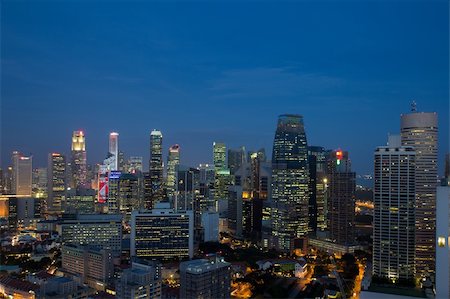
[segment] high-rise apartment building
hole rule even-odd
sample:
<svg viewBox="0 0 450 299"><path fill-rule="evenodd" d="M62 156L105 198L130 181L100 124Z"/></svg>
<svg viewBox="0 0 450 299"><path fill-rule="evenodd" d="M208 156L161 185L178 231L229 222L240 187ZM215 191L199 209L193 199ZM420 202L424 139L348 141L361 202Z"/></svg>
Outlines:
<svg viewBox="0 0 450 299"><path fill-rule="evenodd" d="M89 187L87 180L87 164L86 145L85 136L83 131L74 131L72 136L71 155L71 178L72 176L71 188L85 188Z"/></svg>
<svg viewBox="0 0 450 299"><path fill-rule="evenodd" d="M12 155L12 194L21 195L25 195L32 196L32 156L25 156L21 153L15 150Z"/></svg>
<svg viewBox="0 0 450 299"><path fill-rule="evenodd" d="M271 211L272 225L273 245L280 250L287 251L293 250L296 247L295 240L307 236L308 230L309 180L307 142L302 115L281 115L278 120L277 127L274 140L272 158L272 195L273 205Z"/></svg>
<svg viewBox="0 0 450 299"><path fill-rule="evenodd" d="M66 161L65 156L59 153L50 153L48 157L48 167L47 169L48 173L47 177L48 181L47 185L48 191L47 209L51 212L55 212L57 213L62 211L63 203L65 198L66 184Z"/></svg>
<svg viewBox="0 0 450 299"><path fill-rule="evenodd" d="M170 208L169 202L160 202L150 211L143 210L139 211L133 211L131 215L131 221L130 252L131 256L143 257L151 259L162 260L192 258L193 254L194 227L192 211L177 212Z"/></svg>
<svg viewBox="0 0 450 299"><path fill-rule="evenodd" d="M373 232L373 275L389 279L394 282L414 279L415 275L414 259L415 247L415 214L414 210L415 200L415 160L416 154L413 148L408 146L401 146L400 136L389 136L388 146L379 146L375 151L374 166L374 209Z"/></svg>
<svg viewBox="0 0 450 299"><path fill-rule="evenodd" d="M211 255L204 259L199 259L180 263L180 298L190 299L199 298L230 298L231 294L231 264L225 261L222 257Z"/></svg>
<svg viewBox="0 0 450 299"><path fill-rule="evenodd" d="M177 178L177 173L178 167L180 163L180 148L178 144L175 144L169 148L167 167L167 185L166 183L167 190L167 194L169 197L173 197L175 193Z"/></svg>
<svg viewBox="0 0 450 299"><path fill-rule="evenodd" d="M152 193L152 201L155 202L162 200L165 196L164 191L163 165L162 148L162 140L163 136L161 132L157 130L153 130L150 135L150 157L149 170L151 179Z"/></svg>
<svg viewBox="0 0 450 299"><path fill-rule="evenodd" d="M330 238L333 242L342 245L353 245L354 243L355 230L354 226L355 208L355 202L356 180L355 172L351 172L351 163L347 152L340 150L331 151L328 163L328 174L329 178L328 195L328 215Z"/></svg>
<svg viewBox="0 0 450 299"><path fill-rule="evenodd" d="M437 113L430 113L416 112L414 107L411 113L401 115L401 137L402 145L413 147L416 153L416 206L415 210L416 216L416 228L415 233L416 251L415 255L416 263L416 271L418 276L423 276L434 273L435 252L436 192L436 188L438 184L437 169L438 141L438 120Z"/></svg>

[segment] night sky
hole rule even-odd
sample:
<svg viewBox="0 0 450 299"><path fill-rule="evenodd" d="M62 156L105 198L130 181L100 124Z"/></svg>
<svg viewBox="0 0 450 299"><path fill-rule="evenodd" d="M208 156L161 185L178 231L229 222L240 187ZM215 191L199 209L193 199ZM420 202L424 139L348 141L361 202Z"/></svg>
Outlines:
<svg viewBox="0 0 450 299"><path fill-rule="evenodd" d="M149 155L149 133L154 128L163 131L165 158L169 145L180 143L182 164L192 165L212 161L212 141L223 141L230 147L244 146L249 150L265 147L270 158L278 114L290 113L303 114L309 144L348 150L355 170L359 173L372 173L373 151L376 146L385 144L388 133L399 133L400 115L409 111L412 99L416 99L419 111L435 111L439 113L440 162L439 171L442 176L444 152L448 151L449 133L449 1L306 1L276 3L251 1L243 2L161 2L63 1L1 1L1 166L9 165L12 150L33 154L36 168L46 166L47 153L54 151L69 153L72 130L82 129L86 132L88 163L97 163L105 158L108 147L108 132L120 132L119 147L128 155L143 156L147 166Z"/></svg>

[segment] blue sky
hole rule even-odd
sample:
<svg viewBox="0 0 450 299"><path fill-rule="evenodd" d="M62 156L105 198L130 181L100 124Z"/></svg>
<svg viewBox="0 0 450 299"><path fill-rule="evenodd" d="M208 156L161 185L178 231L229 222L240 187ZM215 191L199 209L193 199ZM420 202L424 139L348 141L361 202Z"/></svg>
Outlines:
<svg viewBox="0 0 450 299"><path fill-rule="evenodd" d="M387 134L399 132L400 114L408 112L412 99L417 100L419 111L437 111L439 115L441 164L449 143L449 1L316 1L262 2L254 1L202 2L22 1L1 1L1 96L2 166L8 165L12 149L34 154L35 166L45 166L47 153L55 151L69 153L71 132L77 129L85 130L87 137L88 163L97 163L106 156L108 132L115 130L120 133L119 147L128 155L149 156L149 133L154 127L163 131L165 152L174 142L181 145L183 165L212 161L212 141L222 141L232 148L244 145L248 150L263 147L270 153L278 114L296 113L304 115L308 144L348 150L357 173L371 173L374 147L385 144Z"/></svg>

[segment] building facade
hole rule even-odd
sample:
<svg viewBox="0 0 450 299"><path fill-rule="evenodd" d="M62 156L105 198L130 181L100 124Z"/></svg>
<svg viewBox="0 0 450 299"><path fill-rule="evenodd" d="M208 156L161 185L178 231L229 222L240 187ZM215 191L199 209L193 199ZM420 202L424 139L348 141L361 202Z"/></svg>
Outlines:
<svg viewBox="0 0 450 299"><path fill-rule="evenodd" d="M341 150L331 151L328 163L328 174L329 178L328 195L328 224L330 235L330 239L334 242L341 245L354 245L355 229L354 225L355 209L356 176L354 172L351 171L351 163L347 152Z"/></svg>
<svg viewBox="0 0 450 299"><path fill-rule="evenodd" d="M414 258L415 250L415 160L416 153L412 147L401 146L400 136L390 136L388 146L382 146L375 149L374 166L374 208L373 231L373 275L389 279L394 282L401 280L412 280L415 276Z"/></svg>
<svg viewBox="0 0 450 299"><path fill-rule="evenodd" d="M152 199L153 203L161 200L165 198L164 189L163 164L162 147L162 143L163 137L162 132L157 130L153 130L150 135L150 158L149 169L151 180Z"/></svg>
<svg viewBox="0 0 450 299"><path fill-rule="evenodd" d="M137 211L133 211L131 215L131 221L130 252L131 256L141 257L158 260L164 260L188 258L193 258L194 227L192 211L176 212L171 208L169 203L164 202L156 204L154 209L150 211L146 210Z"/></svg>
<svg viewBox="0 0 450 299"><path fill-rule="evenodd" d="M15 150L12 155L12 194L19 195L32 196L32 156L25 156L21 153Z"/></svg>
<svg viewBox="0 0 450 299"><path fill-rule="evenodd" d="M167 167L167 181L166 185L167 189L167 194L169 198L174 196L176 189L177 175L178 167L180 163L180 148L178 144L175 144L169 148Z"/></svg>
<svg viewBox="0 0 450 299"><path fill-rule="evenodd" d="M275 134L272 157L272 203L271 216L272 224L273 246L282 251L292 251L295 247L295 240L304 237L308 234L308 227L309 219L308 215L309 199L309 179L307 142L302 115L281 115L278 120L277 128Z"/></svg>
<svg viewBox="0 0 450 299"><path fill-rule="evenodd" d="M450 186L441 186L437 188L437 198L436 231L436 274L436 298L450 298Z"/></svg>
<svg viewBox="0 0 450 299"><path fill-rule="evenodd" d="M193 298L231 298L231 264L225 261L222 257L211 255L204 259L193 260L180 263L180 298L184 298L188 299Z"/></svg>
<svg viewBox="0 0 450 299"><path fill-rule="evenodd" d="M66 184L66 161L65 156L59 153L51 153L48 157L48 176L47 174L48 182L47 186L48 188L48 194L47 207L49 211L57 213L61 212L63 208L63 203L65 198Z"/></svg>
<svg viewBox="0 0 450 299"><path fill-rule="evenodd" d="M86 143L85 136L83 131L74 131L72 136L71 155L71 178L72 180L70 186L72 188L88 188L87 175L87 162Z"/></svg>
<svg viewBox="0 0 450 299"><path fill-rule="evenodd" d="M425 113L412 111L411 113L401 115L401 133L402 145L411 146L415 149L416 155L416 206L415 210L416 216L416 228L415 232L416 246L415 261L417 274L420 276L425 276L434 272L435 252L436 193L437 181L438 125L437 113Z"/></svg>

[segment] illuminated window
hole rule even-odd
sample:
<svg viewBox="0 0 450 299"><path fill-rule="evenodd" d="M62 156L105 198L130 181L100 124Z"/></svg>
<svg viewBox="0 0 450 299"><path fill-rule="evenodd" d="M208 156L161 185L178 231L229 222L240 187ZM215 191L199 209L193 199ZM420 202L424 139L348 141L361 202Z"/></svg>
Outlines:
<svg viewBox="0 0 450 299"><path fill-rule="evenodd" d="M445 237L438 237L438 246L441 247L445 247Z"/></svg>

